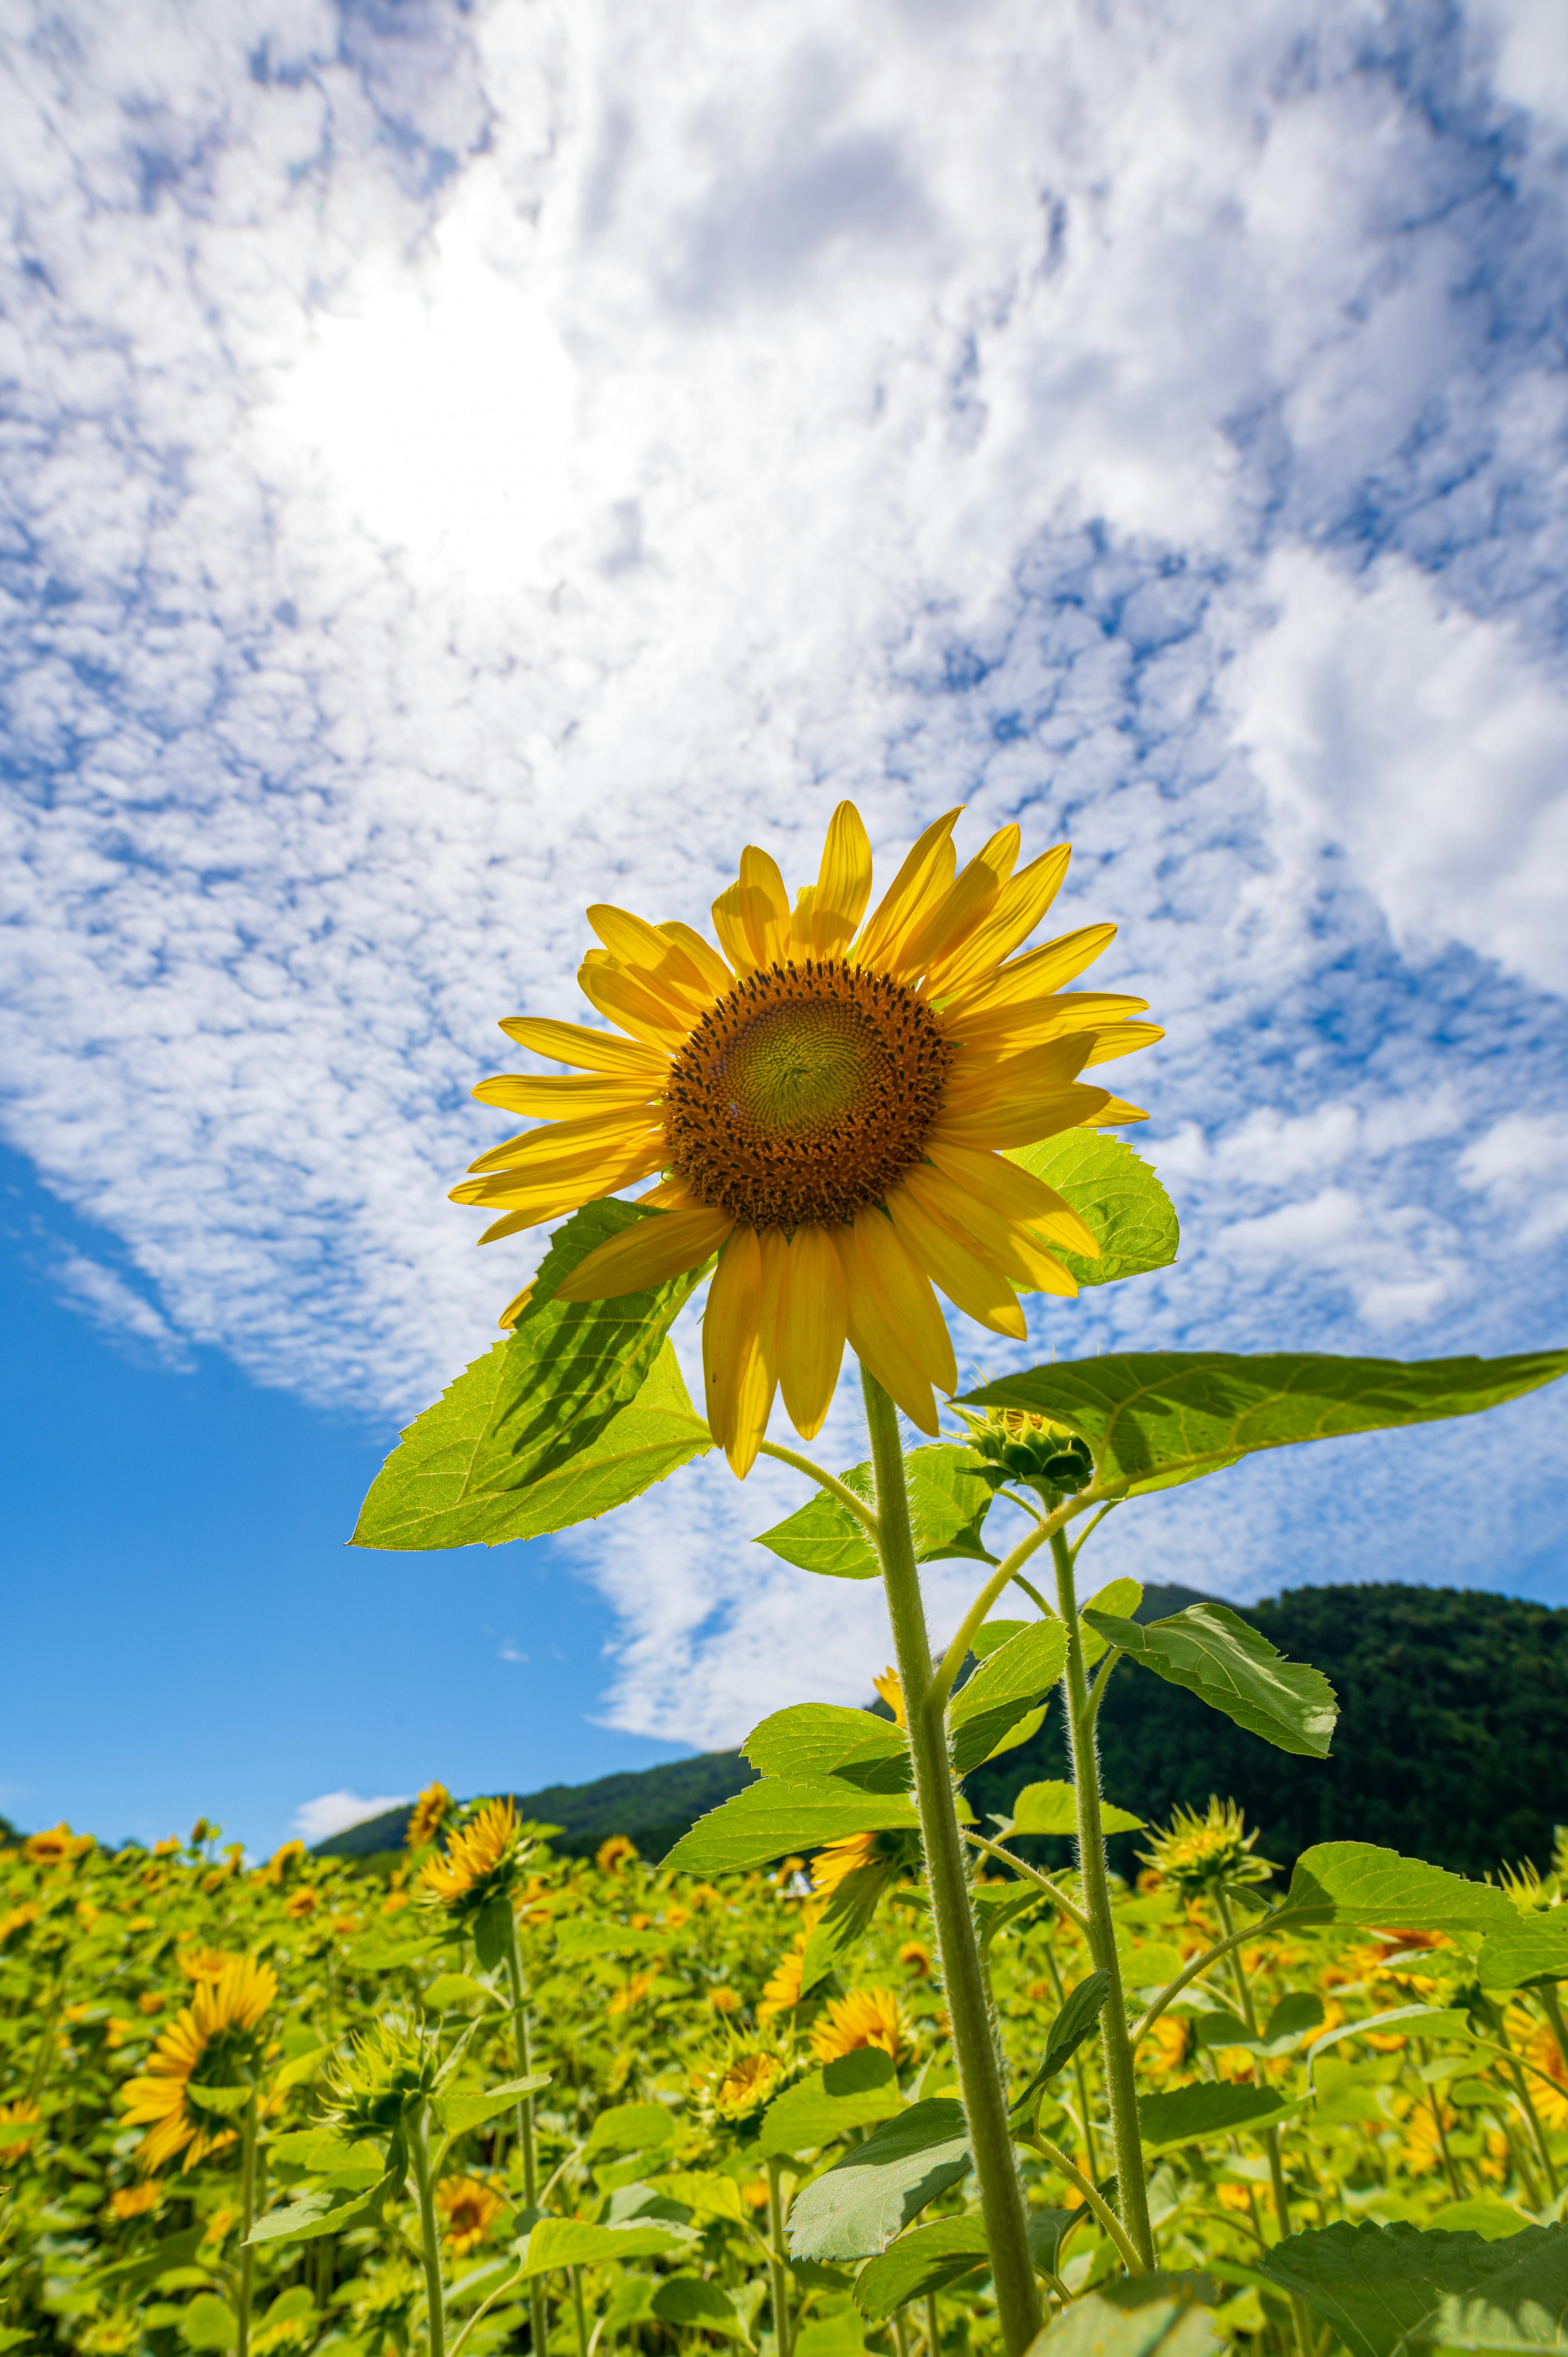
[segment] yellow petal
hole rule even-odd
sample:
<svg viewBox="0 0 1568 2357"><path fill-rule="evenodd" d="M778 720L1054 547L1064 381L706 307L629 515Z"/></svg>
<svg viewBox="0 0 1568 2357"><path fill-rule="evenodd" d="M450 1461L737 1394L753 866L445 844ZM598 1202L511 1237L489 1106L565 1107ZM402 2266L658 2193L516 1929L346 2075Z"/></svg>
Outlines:
<svg viewBox="0 0 1568 2357"><path fill-rule="evenodd" d="M652 1048L673 1054L683 1045L693 1021L682 1006L656 991L653 986L613 965L598 952L590 952L578 970L577 982L585 996L607 1017Z"/></svg>
<svg viewBox="0 0 1568 2357"><path fill-rule="evenodd" d="M950 1394L956 1391L957 1371L950 1333L926 1275L907 1254L888 1217L878 1208L859 1212L854 1224L856 1251L864 1275L894 1333L900 1338L915 1367L939 1389Z"/></svg>
<svg viewBox="0 0 1568 2357"><path fill-rule="evenodd" d="M609 1298L653 1287L700 1265L720 1247L735 1224L730 1215L704 1209L660 1213L623 1231L590 1253L557 1288L555 1298L568 1303Z"/></svg>
<svg viewBox="0 0 1568 2357"><path fill-rule="evenodd" d="M650 1102L656 1092L645 1072L632 1076L541 1077L511 1073L491 1076L476 1086L471 1092L476 1101L520 1114L562 1119L620 1111L629 1114Z"/></svg>
<svg viewBox="0 0 1568 2357"><path fill-rule="evenodd" d="M746 898L738 882L728 887L711 906L713 922L726 958L737 975L744 976L755 971L761 961L754 952L743 913Z"/></svg>
<svg viewBox="0 0 1568 2357"><path fill-rule="evenodd" d="M661 1130L647 1142L632 1141L618 1155L564 1155L558 1163L534 1162L515 1172L502 1171L466 1179L450 1191L449 1199L457 1202L522 1209L556 1200L564 1211L599 1195L614 1193L660 1168L666 1146Z"/></svg>
<svg viewBox="0 0 1568 2357"><path fill-rule="evenodd" d="M615 963L648 984L657 995L673 999L699 1014L714 996L700 965L669 934L640 918L607 904L594 904L585 913Z"/></svg>
<svg viewBox="0 0 1568 2357"><path fill-rule="evenodd" d="M1069 1297L1077 1297L1078 1284L1027 1228L986 1205L936 1169L919 1168L906 1173L901 1184L913 1200L978 1259L1001 1271L1014 1286L1026 1286Z"/></svg>
<svg viewBox="0 0 1568 2357"><path fill-rule="evenodd" d="M527 1170L537 1165L563 1170L575 1167L576 1161L634 1149L644 1144L653 1129L653 1119L649 1109L641 1107L591 1114L577 1120L549 1122L494 1147L467 1166L472 1174L505 1168Z"/></svg>
<svg viewBox="0 0 1568 2357"><path fill-rule="evenodd" d="M855 945L854 957L861 965L886 968L906 934L948 892L956 870L956 854L950 838L961 809L956 808L936 821L919 836L868 923L863 939Z"/></svg>
<svg viewBox="0 0 1568 2357"><path fill-rule="evenodd" d="M668 1073L669 1055L603 1031L541 1017L503 1018L498 1027L520 1045L553 1060L593 1072L631 1076L648 1075L651 1088L660 1088Z"/></svg>
<svg viewBox="0 0 1568 2357"><path fill-rule="evenodd" d="M1074 1033L1007 1056L961 1043L944 1089L943 1104L969 1108L983 1101L988 1094L1016 1096L1034 1090L1043 1094L1069 1084L1081 1071L1093 1046L1093 1033Z"/></svg>
<svg viewBox="0 0 1568 2357"><path fill-rule="evenodd" d="M956 1025L967 1013L1040 997L1062 988L1098 957L1115 936L1117 927L1107 922L1086 927L1026 952L970 986L944 995L943 1015Z"/></svg>
<svg viewBox="0 0 1568 2357"><path fill-rule="evenodd" d="M782 1237L770 1231L775 1242L766 1255L756 1230L736 1226L721 1253L703 1322L704 1387L708 1423L739 1479L751 1469L766 1425L777 1378L771 1360Z"/></svg>
<svg viewBox="0 0 1568 2357"><path fill-rule="evenodd" d="M656 929L683 951L703 979L714 998L724 997L734 985L736 975L720 953L691 928L676 920L665 920Z"/></svg>
<svg viewBox="0 0 1568 2357"><path fill-rule="evenodd" d="M1021 840L1021 830L1015 824L999 832L964 868L943 898L920 923L909 930L892 953L891 970L911 979L963 944L994 906L1015 863Z"/></svg>
<svg viewBox="0 0 1568 2357"><path fill-rule="evenodd" d="M966 938L950 944L928 972L927 995L944 997L983 980L1024 941L1048 910L1065 877L1070 856L1070 845L1061 845L1042 855L1005 883L993 908Z"/></svg>
<svg viewBox="0 0 1568 2357"><path fill-rule="evenodd" d="M1165 1036L1164 1028L1155 1024L1129 1022L1107 1027L1097 1031L1094 1045L1086 1061L1086 1067L1098 1065L1155 1043Z"/></svg>
<svg viewBox="0 0 1568 2357"><path fill-rule="evenodd" d="M934 1437L940 1426L929 1384L916 1370L904 1337L895 1330L862 1267L851 1230L840 1226L830 1232L844 1269L846 1320L849 1345L865 1369L881 1384L913 1424Z"/></svg>
<svg viewBox="0 0 1568 2357"><path fill-rule="evenodd" d="M1098 1259L1100 1247L1093 1233L1063 1197L1040 1178L1000 1156L939 1141L928 1146L929 1158L940 1173L1004 1217L1047 1235L1061 1247Z"/></svg>
<svg viewBox="0 0 1568 2357"><path fill-rule="evenodd" d="M999 1096L984 1103L953 1109L944 1108L928 1140L999 1150L1032 1144L1072 1127L1081 1125L1107 1125L1102 1109L1112 1102L1106 1092L1080 1084L1046 1095ZM1130 1112L1111 1118L1117 1120L1141 1117Z"/></svg>
<svg viewBox="0 0 1568 2357"><path fill-rule="evenodd" d="M503 1310L498 1320L499 1327L504 1331L510 1331L515 1329L533 1293L535 1284L532 1281L517 1294Z"/></svg>
<svg viewBox="0 0 1568 2357"><path fill-rule="evenodd" d="M674 1209L688 1210L703 1208L684 1179L678 1177L670 1177L637 1200L642 1207L667 1210Z"/></svg>
<svg viewBox="0 0 1568 2357"><path fill-rule="evenodd" d="M951 1017L943 1009L944 1027L966 1046L997 1056L1017 1052L1025 1047L1078 1031L1097 1032L1145 1011L1146 1001L1125 994L1067 992Z"/></svg>
<svg viewBox="0 0 1568 2357"><path fill-rule="evenodd" d="M1149 1119L1146 1110L1136 1107L1124 1100L1108 1095L1103 1104L1092 1113L1080 1115L1077 1125L1110 1127Z"/></svg>
<svg viewBox="0 0 1568 2357"><path fill-rule="evenodd" d="M818 876L811 901L809 953L822 961L841 958L862 920L870 897L873 873L872 850L866 832L855 805L845 800L836 807L829 823Z"/></svg>
<svg viewBox="0 0 1568 2357"><path fill-rule="evenodd" d="M991 1263L962 1243L915 1200L905 1180L889 1189L887 1209L901 1242L916 1263L929 1272L940 1290L962 1311L991 1329L1017 1340L1026 1339L1026 1321L1010 1283Z"/></svg>
<svg viewBox="0 0 1568 2357"><path fill-rule="evenodd" d="M813 1438L826 1418L837 1385L846 1337L845 1292L842 1263L825 1229L812 1225L797 1230L788 1247L779 1293L778 1332L778 1375L787 1412L802 1438Z"/></svg>
<svg viewBox="0 0 1568 2357"><path fill-rule="evenodd" d="M741 854L739 879L743 920L753 945L758 967L787 963L791 946L791 914L788 894L779 869L771 856L756 845L746 845Z"/></svg>

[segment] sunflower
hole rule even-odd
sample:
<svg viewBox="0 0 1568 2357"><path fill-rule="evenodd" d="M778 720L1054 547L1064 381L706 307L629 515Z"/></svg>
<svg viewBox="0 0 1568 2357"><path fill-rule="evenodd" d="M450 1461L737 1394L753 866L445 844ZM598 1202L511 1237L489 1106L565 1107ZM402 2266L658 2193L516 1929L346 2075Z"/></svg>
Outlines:
<svg viewBox="0 0 1568 2357"><path fill-rule="evenodd" d="M412 1809L404 1838L406 1847L413 1851L422 1849L438 1837L451 1813L452 1803L450 1792L438 1780L421 1791Z"/></svg>
<svg viewBox="0 0 1568 2357"><path fill-rule="evenodd" d="M28 2152L41 2115L38 2102L23 2096L14 2102L0 2104L0 2164L9 2164L19 2159ZM8 2142L5 2140L5 2131L26 2130L26 2134Z"/></svg>
<svg viewBox="0 0 1568 2357"><path fill-rule="evenodd" d="M750 2117L770 2102L785 2078L785 2065L779 2055L764 2048L736 2051L724 2068L714 2075L712 2085L712 2103L719 2117L733 2124Z"/></svg>
<svg viewBox="0 0 1568 2357"><path fill-rule="evenodd" d="M1169 1827L1152 1831L1150 1849L1138 1853L1146 1865L1184 1899L1195 1899L1216 1890L1266 1880L1276 1870L1272 1862L1253 1855L1258 1831L1246 1832L1243 1813L1232 1800L1221 1802L1212 1794L1204 1816L1178 1804L1173 1811Z"/></svg>
<svg viewBox="0 0 1568 2357"><path fill-rule="evenodd" d="M183 2171L234 2136L215 2115L196 2110L188 2099L190 2084L233 2085L252 2068L257 2059L256 2029L277 1994L278 1982L272 1968L246 1956L230 1958L217 1979L198 1983L190 2006L181 2011L170 2029L158 2039L145 2075L129 2081L124 2090L127 2125L149 2124L137 2155L143 2171L153 2172L184 2151Z"/></svg>
<svg viewBox="0 0 1568 2357"><path fill-rule="evenodd" d="M811 2045L818 2061L826 2063L860 2048L874 2047L885 2051L897 2065L910 2057L914 2048L913 2031L895 1992L883 1988L852 1990L844 1998L829 1999L822 2019L811 2030Z"/></svg>
<svg viewBox="0 0 1568 2357"><path fill-rule="evenodd" d="M111 2194L109 2205L110 2213L114 2221L124 2222L156 2209L163 2199L162 2182L155 2179L148 2179L139 2183L116 2190Z"/></svg>
<svg viewBox="0 0 1568 2357"><path fill-rule="evenodd" d="M764 2024L793 2009L800 2001L804 1958L809 1934L803 1930L780 1960L766 1983L756 2010L758 2023Z"/></svg>
<svg viewBox="0 0 1568 2357"><path fill-rule="evenodd" d="M595 1866L599 1872L606 1874L618 1873L626 1864L639 1860L639 1852L629 1836L617 1834L607 1837L597 1848L595 1854Z"/></svg>
<svg viewBox="0 0 1568 2357"><path fill-rule="evenodd" d="M436 2187L435 2201L446 2222L446 2240L455 2258L464 2256L485 2242L497 2220L507 2213L508 2204L485 2182L470 2176L456 2176L444 2180Z"/></svg>
<svg viewBox="0 0 1568 2357"><path fill-rule="evenodd" d="M445 1905L461 1917L478 1910L489 1899L510 1889L517 1877L521 1829L512 1800L491 1800L474 1811L466 1823L449 1833L445 1849L427 1857L418 1872L423 1896Z"/></svg>
<svg viewBox="0 0 1568 2357"><path fill-rule="evenodd" d="M932 1388L956 1389L954 1349L931 1286L988 1329L1021 1340L1027 1333L1017 1286L1070 1297L1078 1286L1047 1245L1097 1257L1095 1239L1063 1198L1006 1154L1075 1126L1118 1125L1144 1115L1079 1078L1084 1070L1158 1039L1138 998L1062 992L1113 937L1114 927L1095 924L1015 957L1055 899L1069 862L1060 845L1015 873L1020 830L1006 826L959 873L950 812L922 834L870 919L872 854L859 813L846 802L832 813L817 879L790 901L772 857L752 846L712 911L722 953L691 928L596 905L586 915L603 947L589 950L577 978L593 1007L622 1034L525 1017L500 1025L524 1049L574 1068L578 1077L497 1076L473 1092L479 1100L544 1123L478 1157L453 1200L497 1212L481 1243L535 1226L658 1174L641 1219L589 1254L555 1291L562 1302L613 1297L670 1281L719 1255L703 1327L708 1423L738 1476L750 1471L778 1390L803 1437L822 1426L846 1345L922 1430L939 1432ZM502 1314L503 1328L522 1316L526 1292Z"/></svg>

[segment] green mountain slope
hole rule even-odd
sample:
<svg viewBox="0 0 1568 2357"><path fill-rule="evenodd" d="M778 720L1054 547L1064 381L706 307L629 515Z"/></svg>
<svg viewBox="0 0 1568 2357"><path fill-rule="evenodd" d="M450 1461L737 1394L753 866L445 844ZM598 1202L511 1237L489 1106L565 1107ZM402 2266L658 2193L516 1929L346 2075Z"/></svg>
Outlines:
<svg viewBox="0 0 1568 2357"><path fill-rule="evenodd" d="M1202 1807L1211 1791L1238 1799L1262 1831L1261 1849L1287 1869L1300 1850L1327 1838L1375 1841L1473 1876L1513 1857L1550 1862L1555 1824L1568 1822L1568 1613L1492 1594L1381 1585L1300 1588L1243 1612L1283 1653L1322 1670L1337 1690L1342 1713L1331 1759L1323 1762L1276 1752L1187 1694L1123 1663L1114 1674L1102 1707L1100 1730L1104 1785L1111 1799L1156 1822L1177 1802ZM748 1764L734 1750L517 1796L521 1815L562 1827L556 1848L585 1855L611 1833L627 1833L648 1857L662 1856L693 1820L753 1780ZM1006 1812L1023 1782L1066 1773L1058 1708L1031 1744L972 1775L966 1788L978 1814ZM400 1808L319 1845L325 1854L365 1857L400 1846L409 1812ZM1194 1590L1151 1587L1137 1618L1157 1619L1198 1599ZM1139 1836L1121 1836L1112 1853L1122 1871L1135 1872ZM1067 1861L1067 1843L1030 1844L1042 1860Z"/></svg>

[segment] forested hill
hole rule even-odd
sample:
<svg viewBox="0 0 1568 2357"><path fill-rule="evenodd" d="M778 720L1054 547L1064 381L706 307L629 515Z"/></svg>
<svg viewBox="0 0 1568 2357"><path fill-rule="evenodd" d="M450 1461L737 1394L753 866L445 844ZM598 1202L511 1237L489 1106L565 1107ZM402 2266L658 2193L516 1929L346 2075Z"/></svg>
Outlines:
<svg viewBox="0 0 1568 2357"><path fill-rule="evenodd" d="M1568 1822L1568 1612L1485 1593L1380 1584L1292 1589L1273 1602L1246 1607L1243 1613L1288 1659L1313 1663L1337 1689L1341 1714L1332 1758L1321 1762L1279 1752L1182 1691L1125 1663L1113 1675L1100 1717L1104 1784L1111 1800L1156 1822L1177 1802L1202 1807L1210 1792L1236 1798L1262 1828L1261 1849L1285 1868L1310 1844L1335 1837L1372 1841L1475 1875L1506 1859L1550 1860L1555 1824ZM661 1856L692 1821L752 1779L739 1752L726 1752L518 1796L521 1814L562 1828L555 1847L580 1855L614 1832L628 1834L647 1857ZM1023 1782L1065 1773L1059 1712L1054 1706L1038 1738L970 1777L966 1789L978 1813L1004 1813ZM408 1813L399 1809L321 1844L328 1854L368 1856L400 1845ZM1190 1589L1150 1588L1137 1617L1154 1620L1197 1599ZM1117 1863L1130 1868L1138 1837L1123 1836ZM1067 1860L1069 1846L1040 1843L1039 1855Z"/></svg>

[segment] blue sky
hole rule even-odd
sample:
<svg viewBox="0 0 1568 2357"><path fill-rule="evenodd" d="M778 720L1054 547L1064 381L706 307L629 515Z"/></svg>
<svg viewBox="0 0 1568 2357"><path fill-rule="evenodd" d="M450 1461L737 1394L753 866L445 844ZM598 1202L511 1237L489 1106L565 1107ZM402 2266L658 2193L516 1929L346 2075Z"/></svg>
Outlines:
<svg viewBox="0 0 1568 2357"><path fill-rule="evenodd" d="M199 12L70 0L17 16L0 45L8 239L0 268L1 1116L16 1207L7 1250L22 1609L73 1636L5 1729L0 1781L20 1813L158 1832L204 1808L261 1842L323 1795L399 1792L426 1774L517 1785L731 1740L785 1699L860 1699L886 1644L875 1596L814 1587L747 1544L796 1495L778 1467L737 1488L710 1464L549 1549L414 1562L343 1554L358 1489L392 1434L481 1349L537 1256L526 1236L480 1254L446 1187L502 1130L467 1092L509 1058L493 1024L523 1009L571 1017L590 899L700 923L749 838L800 880L841 793L861 802L881 862L955 801L966 842L1016 816L1031 850L1074 840L1062 921L1120 924L1094 982L1146 995L1169 1035L1137 1076L1150 1153L1182 1209L1182 1262L1161 1278L1035 1314L1028 1354L1155 1343L1432 1353L1531 1348L1568 1335L1568 38L1557 0L1269 0L1253 10L991 0L694 1L675 27L590 1L557 16L521 0L220 0ZM1563 1406L1550 1394L1466 1433L1249 1469L1108 1526L1101 1560L1244 1597L1336 1576L1473 1582L1564 1600ZM136 1740L114 1698L134 1661L201 1698ZM384 1689L438 1677L447 1702L405 1742L388 1739ZM822 1448L860 1455L846 1395Z"/></svg>

